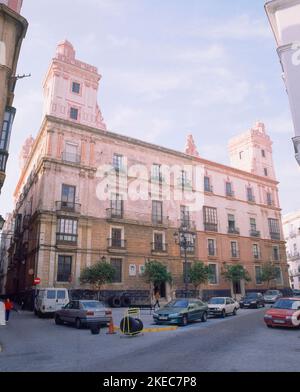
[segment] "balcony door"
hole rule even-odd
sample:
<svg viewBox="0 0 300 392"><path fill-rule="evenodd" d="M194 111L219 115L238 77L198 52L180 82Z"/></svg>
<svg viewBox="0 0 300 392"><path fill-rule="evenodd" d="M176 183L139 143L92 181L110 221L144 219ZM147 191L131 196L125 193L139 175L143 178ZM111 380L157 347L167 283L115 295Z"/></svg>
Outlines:
<svg viewBox="0 0 300 392"><path fill-rule="evenodd" d="M63 185L62 188L62 197L61 201L62 203L62 207L67 209L74 210L75 206L76 187L67 185Z"/></svg>

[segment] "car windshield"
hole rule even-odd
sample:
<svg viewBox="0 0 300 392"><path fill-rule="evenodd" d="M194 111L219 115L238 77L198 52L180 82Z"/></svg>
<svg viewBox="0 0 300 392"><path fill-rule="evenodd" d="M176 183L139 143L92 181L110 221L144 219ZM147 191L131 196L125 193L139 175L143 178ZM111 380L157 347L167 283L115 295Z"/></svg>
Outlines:
<svg viewBox="0 0 300 392"><path fill-rule="evenodd" d="M223 298L213 298L211 299L210 299L208 303L210 304L214 304L215 306L215 304L219 305L219 304L221 305L225 303L225 299Z"/></svg>
<svg viewBox="0 0 300 392"><path fill-rule="evenodd" d="M182 308L187 308L188 306L188 301L184 300L175 300L171 302L167 305L167 307Z"/></svg>
<svg viewBox="0 0 300 392"><path fill-rule="evenodd" d="M86 309L95 309L104 308L104 307L103 303L99 302L95 302L97 301L93 302L82 302L82 306Z"/></svg>
<svg viewBox="0 0 300 392"><path fill-rule="evenodd" d="M277 301L274 306L275 309L281 309L292 310L296 310L300 309L300 301L295 301L286 299L282 299L278 301Z"/></svg>
<svg viewBox="0 0 300 392"><path fill-rule="evenodd" d="M265 295L269 295L272 296L280 294L279 293L279 292L274 290L270 290L266 292Z"/></svg>
<svg viewBox="0 0 300 392"><path fill-rule="evenodd" d="M256 294L258 293L249 293L247 294L246 294L245 298L249 299L247 298L251 299L254 298L252 299L256 299L258 295Z"/></svg>

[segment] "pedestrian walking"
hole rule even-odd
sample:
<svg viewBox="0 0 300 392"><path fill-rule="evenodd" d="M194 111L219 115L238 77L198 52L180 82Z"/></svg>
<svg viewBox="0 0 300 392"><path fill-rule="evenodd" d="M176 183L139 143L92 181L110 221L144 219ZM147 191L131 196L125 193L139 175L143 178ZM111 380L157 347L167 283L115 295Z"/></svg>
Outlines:
<svg viewBox="0 0 300 392"><path fill-rule="evenodd" d="M0 303L0 326L4 326L6 325L5 316L5 305L1 300Z"/></svg>
<svg viewBox="0 0 300 392"><path fill-rule="evenodd" d="M11 302L9 298L5 301L5 319L7 324L8 322L10 317L10 313L14 308L13 303Z"/></svg>
<svg viewBox="0 0 300 392"><path fill-rule="evenodd" d="M159 290L156 291L154 296L155 300L154 308L156 308L157 305L159 309L160 308L160 304L159 301L161 297L160 294Z"/></svg>

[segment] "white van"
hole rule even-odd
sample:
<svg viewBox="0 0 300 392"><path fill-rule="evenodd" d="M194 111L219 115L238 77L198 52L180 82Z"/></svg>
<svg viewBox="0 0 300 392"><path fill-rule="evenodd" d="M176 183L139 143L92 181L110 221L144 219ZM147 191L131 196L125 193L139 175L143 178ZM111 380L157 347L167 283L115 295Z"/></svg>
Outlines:
<svg viewBox="0 0 300 392"><path fill-rule="evenodd" d="M68 290L63 288L59 289L60 288L46 288L44 289L40 289L35 299L34 314L40 317L47 314L48 315L52 314L53 316L56 311L61 309L69 303L69 297Z"/></svg>

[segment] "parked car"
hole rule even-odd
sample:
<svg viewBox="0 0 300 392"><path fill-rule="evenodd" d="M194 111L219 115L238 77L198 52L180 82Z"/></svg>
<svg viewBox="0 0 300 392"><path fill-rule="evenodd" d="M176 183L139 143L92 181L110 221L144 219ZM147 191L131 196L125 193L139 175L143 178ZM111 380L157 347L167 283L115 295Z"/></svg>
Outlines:
<svg viewBox="0 0 300 392"><path fill-rule="evenodd" d="M300 290L298 290L294 289L293 292L293 296L298 297L300 297Z"/></svg>
<svg viewBox="0 0 300 392"><path fill-rule="evenodd" d="M264 294L264 300L266 304L273 304L279 299L284 296L283 295L279 290L267 290Z"/></svg>
<svg viewBox="0 0 300 392"><path fill-rule="evenodd" d="M300 328L300 297L292 297L290 298L282 298L277 301L266 313L264 317L264 321L269 328L277 327L281 327Z"/></svg>
<svg viewBox="0 0 300 392"><path fill-rule="evenodd" d="M106 325L110 322L112 314L111 310L106 308L103 302L92 300L75 300L77 301L72 301L63 308L55 313L55 324L60 325L66 323L75 325L77 329L79 329L85 326L89 327L94 324Z"/></svg>
<svg viewBox="0 0 300 392"><path fill-rule="evenodd" d="M229 314L236 315L239 308L240 307L238 302L231 298L227 297L215 297L210 299L208 303L209 311L209 315L214 316L220 316L224 318Z"/></svg>
<svg viewBox="0 0 300 392"><path fill-rule="evenodd" d="M68 290L64 288L58 289L60 288L46 288L44 289L40 289L35 299L34 310L35 315L41 317L45 315L54 315L56 311L62 309L65 305L69 303L69 299Z"/></svg>
<svg viewBox="0 0 300 392"><path fill-rule="evenodd" d="M262 294L261 293L257 293L253 292L251 293L247 293L242 299L240 302L240 307L243 308L254 308L265 307L265 302Z"/></svg>
<svg viewBox="0 0 300 392"><path fill-rule="evenodd" d="M153 314L154 322L157 324L177 324L185 326L191 321L201 320L202 322L206 322L208 317L208 306L199 299L176 299L167 304L166 306L157 311Z"/></svg>

